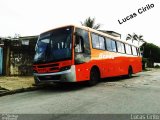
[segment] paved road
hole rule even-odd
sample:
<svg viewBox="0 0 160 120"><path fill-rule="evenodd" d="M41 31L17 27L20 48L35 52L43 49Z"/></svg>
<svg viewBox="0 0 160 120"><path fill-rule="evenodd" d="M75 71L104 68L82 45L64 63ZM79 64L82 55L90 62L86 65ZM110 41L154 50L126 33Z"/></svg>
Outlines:
<svg viewBox="0 0 160 120"><path fill-rule="evenodd" d="M0 113L8 113L21 114L23 113L28 114L32 113L33 114L62 114L105 114L121 114L126 113L131 114L142 113L140 114L147 113L160 113L160 70L154 70L152 71L142 72L134 75L131 79L118 78L114 78L106 79L101 82L97 85L93 87L87 87L84 85L72 85L54 86L35 91L22 93L11 95L0 97Z"/></svg>

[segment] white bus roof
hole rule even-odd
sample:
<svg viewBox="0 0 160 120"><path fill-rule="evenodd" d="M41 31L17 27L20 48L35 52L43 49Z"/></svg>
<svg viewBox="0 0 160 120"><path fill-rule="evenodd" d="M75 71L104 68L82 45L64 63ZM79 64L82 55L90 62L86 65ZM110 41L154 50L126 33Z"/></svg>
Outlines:
<svg viewBox="0 0 160 120"><path fill-rule="evenodd" d="M45 32L42 33L45 33L56 29L65 27L70 26L71 26L83 29L88 31L93 32L98 34L112 39L118 41L122 42L126 44L133 45L131 46L139 47L131 43L128 43L128 42L121 39L113 36L109 34L96 30L85 26L76 25L72 24L68 25L66 25L54 28Z"/></svg>

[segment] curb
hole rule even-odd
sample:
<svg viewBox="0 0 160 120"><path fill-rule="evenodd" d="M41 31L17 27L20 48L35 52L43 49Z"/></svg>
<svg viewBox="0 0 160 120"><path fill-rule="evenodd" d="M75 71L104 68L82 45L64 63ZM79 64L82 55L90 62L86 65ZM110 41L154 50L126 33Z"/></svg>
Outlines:
<svg viewBox="0 0 160 120"><path fill-rule="evenodd" d="M31 91L37 90L41 88L42 87L33 86L32 87L24 88L14 90L8 91L10 90L3 91L5 92L0 93L0 98L2 96L15 94L18 93L26 92Z"/></svg>

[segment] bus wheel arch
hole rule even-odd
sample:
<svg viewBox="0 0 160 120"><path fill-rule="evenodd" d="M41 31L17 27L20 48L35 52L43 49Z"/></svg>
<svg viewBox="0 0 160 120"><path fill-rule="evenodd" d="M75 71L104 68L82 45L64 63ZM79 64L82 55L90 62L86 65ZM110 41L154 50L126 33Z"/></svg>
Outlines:
<svg viewBox="0 0 160 120"><path fill-rule="evenodd" d="M92 66L90 70L90 80L88 81L87 82L88 85L91 86L96 85L101 77L100 78L101 74L100 76L100 71L98 67L96 66Z"/></svg>

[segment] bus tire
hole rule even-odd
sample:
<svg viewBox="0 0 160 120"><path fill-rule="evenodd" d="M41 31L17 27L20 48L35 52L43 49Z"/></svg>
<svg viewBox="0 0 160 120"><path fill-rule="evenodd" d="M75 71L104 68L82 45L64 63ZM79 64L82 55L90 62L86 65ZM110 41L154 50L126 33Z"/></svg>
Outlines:
<svg viewBox="0 0 160 120"><path fill-rule="evenodd" d="M91 80L87 81L87 83L89 86L93 86L97 84L99 79L100 79L100 73L98 69L99 68L93 67L90 72L90 79Z"/></svg>
<svg viewBox="0 0 160 120"><path fill-rule="evenodd" d="M34 78L34 85L37 86L41 83L39 81L35 76Z"/></svg>
<svg viewBox="0 0 160 120"><path fill-rule="evenodd" d="M132 77L133 71L131 65L128 69L128 73L127 77L130 78Z"/></svg>

